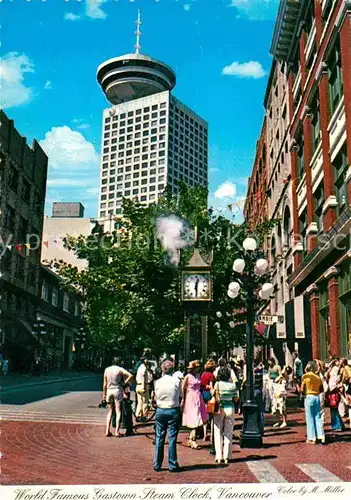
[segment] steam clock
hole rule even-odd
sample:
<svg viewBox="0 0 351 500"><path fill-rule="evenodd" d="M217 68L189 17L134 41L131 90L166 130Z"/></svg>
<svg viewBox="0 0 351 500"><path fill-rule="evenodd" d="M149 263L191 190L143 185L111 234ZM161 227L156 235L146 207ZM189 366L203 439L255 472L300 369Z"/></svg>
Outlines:
<svg viewBox="0 0 351 500"><path fill-rule="evenodd" d="M194 323L194 319L200 317L201 319L201 342L201 354L202 358L207 358L207 314L210 302L212 301L213 291L213 285L211 271L212 257L212 253L207 257L206 262L201 255L198 248L195 248L193 254L188 262L183 268L181 278L181 300L185 309L186 325L187 325L184 342L184 354L186 363L190 360L190 355L191 335Z"/></svg>

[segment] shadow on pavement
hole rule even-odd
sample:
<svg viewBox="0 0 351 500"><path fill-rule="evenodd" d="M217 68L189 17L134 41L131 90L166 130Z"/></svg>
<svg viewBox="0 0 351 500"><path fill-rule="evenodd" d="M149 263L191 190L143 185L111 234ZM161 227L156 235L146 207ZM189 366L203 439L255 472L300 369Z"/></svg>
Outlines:
<svg viewBox="0 0 351 500"><path fill-rule="evenodd" d="M38 380L38 384L21 388L17 386L13 388L13 391L8 390L1 393L1 404L10 405L24 405L35 402L44 400L50 398L61 396L68 393L75 392L92 392L99 391L101 394L101 377L99 375L88 378L54 382L42 384ZM98 406L99 401L97 401Z"/></svg>

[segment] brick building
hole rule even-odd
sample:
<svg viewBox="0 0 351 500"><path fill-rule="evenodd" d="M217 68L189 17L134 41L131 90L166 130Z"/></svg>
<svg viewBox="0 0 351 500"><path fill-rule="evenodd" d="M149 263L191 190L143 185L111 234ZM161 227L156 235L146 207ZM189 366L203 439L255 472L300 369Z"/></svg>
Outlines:
<svg viewBox="0 0 351 500"><path fill-rule="evenodd" d="M294 238L292 248L294 268L287 281L295 298L303 295L305 300L309 297L312 335L312 348L308 354L314 357L324 358L351 354L351 275L350 271L351 185L351 2L347 0L324 0L302 1L281 0L271 50L276 61L287 64L291 169L292 221Z"/></svg>
<svg viewBox="0 0 351 500"><path fill-rule="evenodd" d="M2 349L17 368L33 355L35 340L31 332L38 300L40 265L40 246L37 241L41 239L42 232L48 158L35 139L31 149L27 144L25 138L21 136L10 119L1 110L0 115L0 231L2 240L0 249L1 255L0 261L1 317L0 316ZM32 248L25 247L30 244L32 242Z"/></svg>
<svg viewBox="0 0 351 500"><path fill-rule="evenodd" d="M247 196L245 201L244 212L245 219L252 230L261 222L268 217L268 211L266 191L267 181L267 159L266 136L266 121L264 120L259 138L256 145L256 151L253 169L248 184Z"/></svg>

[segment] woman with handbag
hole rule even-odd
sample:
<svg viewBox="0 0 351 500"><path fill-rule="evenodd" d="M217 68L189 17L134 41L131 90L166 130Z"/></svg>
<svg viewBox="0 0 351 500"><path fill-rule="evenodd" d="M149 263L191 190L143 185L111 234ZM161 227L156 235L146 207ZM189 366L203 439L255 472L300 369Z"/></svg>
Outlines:
<svg viewBox="0 0 351 500"><path fill-rule="evenodd" d="M322 381L318 374L318 368L316 362L311 360L306 367L305 373L302 378L301 391L305 396L305 415L307 431L307 444L316 444L316 439L320 439L322 443L325 443L325 435L320 412L321 411L319 395L323 390L323 386Z"/></svg>
<svg viewBox="0 0 351 500"><path fill-rule="evenodd" d="M341 417L339 411L339 404L341 400L341 396L340 392L342 387L341 378L340 367L340 363L337 358L330 363L326 377L328 383L328 387L327 400L330 408L331 422L331 428L333 432L340 432L344 430L344 425Z"/></svg>
<svg viewBox="0 0 351 500"><path fill-rule="evenodd" d="M183 389L183 397L181 405L181 408L183 412L182 425L191 429L188 441L189 447L196 450L198 447L196 440L196 431L198 427L202 427L207 421L208 417L205 404L200 389L201 383L199 373L200 365L199 361L190 361L188 368L188 375L184 378Z"/></svg>
<svg viewBox="0 0 351 500"><path fill-rule="evenodd" d="M231 370L227 367L222 367L218 372L217 377L217 381L214 386L213 395L215 399L217 408L215 408L214 419L214 440L216 456L215 455L216 463L220 463L223 461L227 464L232 457L232 438L234 425L235 413L234 399L238 396L236 385L231 382Z"/></svg>

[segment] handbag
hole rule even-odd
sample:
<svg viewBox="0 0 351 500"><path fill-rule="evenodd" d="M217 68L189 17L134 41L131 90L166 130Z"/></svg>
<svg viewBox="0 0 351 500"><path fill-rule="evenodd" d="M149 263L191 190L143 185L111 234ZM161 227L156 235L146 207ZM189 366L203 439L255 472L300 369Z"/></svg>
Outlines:
<svg viewBox="0 0 351 500"><path fill-rule="evenodd" d="M214 396L208 401L206 409L208 414L216 414L220 411L219 404L219 403L216 397Z"/></svg>
<svg viewBox="0 0 351 500"><path fill-rule="evenodd" d="M340 397L338 393L336 392L332 392L328 393L328 401L330 408L337 408L339 404L340 400Z"/></svg>

